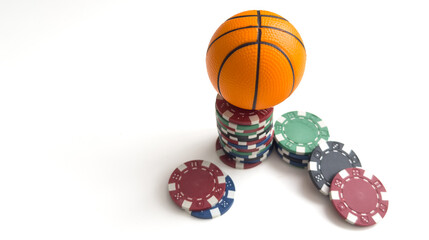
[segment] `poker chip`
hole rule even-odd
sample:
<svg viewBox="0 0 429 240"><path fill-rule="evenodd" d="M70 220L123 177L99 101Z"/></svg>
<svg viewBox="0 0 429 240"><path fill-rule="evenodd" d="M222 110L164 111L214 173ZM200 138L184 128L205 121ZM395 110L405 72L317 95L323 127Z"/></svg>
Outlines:
<svg viewBox="0 0 429 240"><path fill-rule="evenodd" d="M257 166L261 164L262 162L259 161L259 162L248 164L250 163L243 163L232 160L230 156L223 150L219 141L219 139L217 139L215 148L216 150L216 152L220 160L226 165L233 168L240 169L249 169Z"/></svg>
<svg viewBox="0 0 429 240"><path fill-rule="evenodd" d="M282 160L291 165L292 166L304 169L307 167L307 164L303 164L292 161L286 157L282 157Z"/></svg>
<svg viewBox="0 0 429 240"><path fill-rule="evenodd" d="M218 138L222 148L232 160L238 161L244 163L254 163L258 161L262 161L266 159L271 152L271 150L272 144L268 144L265 148L263 148L260 150L252 152L249 152L241 153L235 150L231 149L221 140L223 139ZM243 155L246 154L248 155Z"/></svg>
<svg viewBox="0 0 429 240"><path fill-rule="evenodd" d="M257 143L251 142L238 142L241 144L235 144L228 141L227 139L220 136L225 144L234 149L253 149L258 148L261 146L265 145L270 141L272 141L274 136L272 134L272 132L264 138L259 140Z"/></svg>
<svg viewBox="0 0 429 240"><path fill-rule="evenodd" d="M241 157L233 156L235 155L228 154L232 160L242 163L252 164L253 163L261 162L267 159L271 153L271 148L272 150L271 146L269 149L262 153L256 156L246 157L245 158Z"/></svg>
<svg viewBox="0 0 429 240"><path fill-rule="evenodd" d="M229 147L220 139L220 142L223 149L226 152L230 155L232 156L246 158L255 158L261 155L265 152L270 149L272 144L270 144L265 147L260 149L260 150L252 152L242 152L232 149Z"/></svg>
<svg viewBox="0 0 429 240"><path fill-rule="evenodd" d="M241 153L245 154L256 155L260 152L266 150L266 146L267 147L272 145L272 141L271 143L268 143L257 148L251 149L238 149L225 145L222 140L220 140L223 145L224 146L222 146L227 153L234 151L234 153L241 154Z"/></svg>
<svg viewBox="0 0 429 240"><path fill-rule="evenodd" d="M216 103L216 109L221 116L226 120L231 123L239 125L256 125L266 120L271 116L273 112L273 108L264 109L262 110L248 110L239 108L229 103L221 96L217 94Z"/></svg>
<svg viewBox="0 0 429 240"><path fill-rule="evenodd" d="M283 153L281 149L277 147L276 148L277 152L279 155L288 159L291 161L298 163L307 165L309 161L310 160L306 160L298 159L294 158Z"/></svg>
<svg viewBox="0 0 429 240"><path fill-rule="evenodd" d="M209 209L197 211L189 211L190 214L195 217L203 219L210 219L218 217L224 214L230 209L234 202L235 188L234 182L233 181L229 175L228 174L225 178L226 183L226 187L224 195L222 198L216 205Z"/></svg>
<svg viewBox="0 0 429 240"><path fill-rule="evenodd" d="M271 141L271 143L266 145L265 148L260 149L262 150L254 151L250 151L246 150L247 152L242 151L238 150L232 149L223 143L223 142L220 138L220 142L222 146L222 147L228 154L240 157L252 156L256 156L259 153L265 152L267 150L273 145Z"/></svg>
<svg viewBox="0 0 429 240"><path fill-rule="evenodd" d="M216 111L216 122L224 129L228 132L232 134L236 134L244 136L246 136L257 133L260 133L267 130L268 127L273 123L273 119L272 116L268 119L267 120L256 125L240 125L232 124L227 121L221 117L220 117L218 113ZM234 128L230 126L234 126L236 128ZM237 129L238 126L240 129ZM242 128L247 128L245 129L241 129Z"/></svg>
<svg viewBox="0 0 429 240"><path fill-rule="evenodd" d="M281 154L280 150L277 148L276 148L283 161L295 167L302 168L306 168L307 166L307 164L305 164L293 161L286 156Z"/></svg>
<svg viewBox="0 0 429 240"><path fill-rule="evenodd" d="M266 137L266 136L272 129L272 124L266 128L263 132L259 132L252 134L242 135L244 134L235 134L227 131L221 127L218 126L218 132L220 132L226 136L228 138L235 141L253 141Z"/></svg>
<svg viewBox="0 0 429 240"><path fill-rule="evenodd" d="M264 137L252 140L246 141L242 141L230 139L229 137L220 131L218 130L219 135L222 139L225 142L236 145L241 146L246 146L259 144L265 140L268 139L266 138L271 136L269 135L265 135ZM271 134L271 133L272 132L268 133Z"/></svg>
<svg viewBox="0 0 429 240"><path fill-rule="evenodd" d="M272 145L274 137L273 134L264 145L249 147L238 148L234 146L232 146L227 143L223 142L222 138L221 137L221 141L224 145L224 148L226 148L226 151L229 152L228 150L233 150L237 152L247 153L252 152L250 153L256 154L264 149L268 146Z"/></svg>
<svg viewBox="0 0 429 240"><path fill-rule="evenodd" d="M295 167L302 168L307 168L310 157L310 155L300 155L292 153L282 148L283 147L277 143L279 142L273 141L275 142L275 146L278 154L281 156L282 160L291 165Z"/></svg>
<svg viewBox="0 0 429 240"><path fill-rule="evenodd" d="M346 168L348 169L341 170L333 179L330 192L329 193L332 204L341 217L345 219L348 223L360 226L371 226L381 221L384 217L388 209L389 202L387 193L385 188L379 179L367 171L361 168Z"/></svg>
<svg viewBox="0 0 429 240"><path fill-rule="evenodd" d="M329 132L328 129L320 118L311 113L299 111L293 111L284 114L278 118L274 125L275 135L275 139L282 148L297 155L309 155L322 139L328 140L329 136Z"/></svg>
<svg viewBox="0 0 429 240"><path fill-rule="evenodd" d="M293 159L305 160L309 161L311 157L311 154L307 155L300 155L292 153L282 148L278 145L276 141L274 142L276 142L276 146L281 152L283 154Z"/></svg>
<svg viewBox="0 0 429 240"><path fill-rule="evenodd" d="M239 156L240 157L245 157L250 155L253 156L257 155L259 152L263 152L270 148L272 144L272 142L268 144L265 145L265 148L262 148L262 145L258 150L240 149L233 149L229 147L224 143L222 139L220 139L220 143L222 146L223 150L224 150L228 153Z"/></svg>
<svg viewBox="0 0 429 240"><path fill-rule="evenodd" d="M224 194L226 185L225 184L225 175L216 165L210 162L202 160L192 160L182 164L173 171L168 182L168 190L173 201L180 207L186 210L195 211L208 209L216 205L222 198Z"/></svg>
<svg viewBox="0 0 429 240"><path fill-rule="evenodd" d="M352 150L342 143L333 141L327 141L322 140L312 153L308 167L309 174L311 179L313 183L320 192L325 195L328 195L332 180L337 173L342 170L347 168L356 167L362 167L358 157Z"/></svg>
<svg viewBox="0 0 429 240"><path fill-rule="evenodd" d="M221 121L216 117L216 121L218 125L218 128L221 127L227 132L231 134L235 134L248 135L257 134L265 131L269 124L270 125L272 122L272 118L271 120L266 126L262 126L258 128L249 130L241 130L232 128L228 126Z"/></svg>
<svg viewBox="0 0 429 240"><path fill-rule="evenodd" d="M272 115L266 120L257 124L251 125L240 125L233 123L229 122L221 116L219 112L215 111L216 113L217 119L225 125L229 127L230 128L237 130L254 130L264 126L268 125L272 118Z"/></svg>

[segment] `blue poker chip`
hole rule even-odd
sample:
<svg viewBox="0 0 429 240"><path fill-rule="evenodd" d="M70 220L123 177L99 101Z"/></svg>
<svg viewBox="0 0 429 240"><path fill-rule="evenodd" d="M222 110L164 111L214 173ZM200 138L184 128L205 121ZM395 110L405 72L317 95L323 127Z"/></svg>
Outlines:
<svg viewBox="0 0 429 240"><path fill-rule="evenodd" d="M300 164L305 164L306 166L309 162L309 160L303 160L294 158L283 153L280 147L276 146L277 153L282 157L289 159L289 160Z"/></svg>
<svg viewBox="0 0 429 240"><path fill-rule="evenodd" d="M191 211L189 212L192 216L203 219L212 219L220 216L226 213L231 207L234 201L235 190L235 186L233 181L229 175L225 176L226 187L224 195L218 203L213 207L209 209L198 211Z"/></svg>
<svg viewBox="0 0 429 240"><path fill-rule="evenodd" d="M289 161L288 163L293 166L304 169L307 169L307 164L302 164L294 162L289 160ZM286 160L287 158L285 159L284 157L283 160L287 162Z"/></svg>
<svg viewBox="0 0 429 240"><path fill-rule="evenodd" d="M283 156L282 158L283 160L284 161L293 166L301 168L306 169L308 165L307 164L303 164L295 162L291 160L286 157Z"/></svg>
<svg viewBox="0 0 429 240"><path fill-rule="evenodd" d="M292 158L294 159L305 160L309 161L311 157L311 153L310 155L299 155L288 151L280 146L277 142L276 140L275 143L275 144L277 148L281 150L282 154Z"/></svg>
<svg viewBox="0 0 429 240"><path fill-rule="evenodd" d="M277 147L276 147L278 154L281 156L282 160L291 165L299 168L307 168L308 164L306 163L300 163L292 160L288 158L288 157L281 153L280 149Z"/></svg>

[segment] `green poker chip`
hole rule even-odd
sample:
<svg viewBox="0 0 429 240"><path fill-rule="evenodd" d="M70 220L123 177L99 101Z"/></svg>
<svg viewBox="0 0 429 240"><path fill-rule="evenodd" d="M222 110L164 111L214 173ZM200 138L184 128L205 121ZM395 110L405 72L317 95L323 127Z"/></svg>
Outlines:
<svg viewBox="0 0 429 240"><path fill-rule="evenodd" d="M272 121L268 122L268 124L263 128L254 132L246 133L244 133L236 132L226 128L226 127L219 122L222 120L217 119L218 128L219 127L220 127L223 133L227 133L230 135L232 135L240 137L246 137L259 135L263 133L267 133L271 128L272 125ZM253 138L248 138L251 139Z"/></svg>
<svg viewBox="0 0 429 240"><path fill-rule="evenodd" d="M274 125L275 139L279 146L290 152L300 155L310 155L321 139L328 140L329 136L329 132L328 129L320 118L311 113L299 111L293 111L284 114L278 118Z"/></svg>
<svg viewBox="0 0 429 240"><path fill-rule="evenodd" d="M229 122L225 119L216 111L216 115L218 120L220 121L225 125L233 129L242 130L252 130L257 129L264 126L265 127L271 121L272 117L272 115L266 120L261 122L257 124L251 125L240 125L234 124Z"/></svg>

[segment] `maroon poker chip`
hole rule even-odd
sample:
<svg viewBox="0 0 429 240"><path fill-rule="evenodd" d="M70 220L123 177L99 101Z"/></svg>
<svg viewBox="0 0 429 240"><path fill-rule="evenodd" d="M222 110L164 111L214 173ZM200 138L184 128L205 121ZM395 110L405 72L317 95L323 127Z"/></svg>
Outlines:
<svg viewBox="0 0 429 240"><path fill-rule="evenodd" d="M271 137L270 134L266 134L259 138L257 138L254 140L244 141L234 140L229 137L219 130L218 129L219 136L222 137L222 138L225 143L231 143L237 145L245 146L254 145L259 143L262 142L268 138L266 137ZM272 131L271 134L272 136Z"/></svg>
<svg viewBox="0 0 429 240"><path fill-rule="evenodd" d="M173 201L180 207L186 210L195 211L208 209L216 205L222 198L224 194L226 186L225 179L225 174L214 164L210 162L202 160L193 160L184 163L175 169L171 175L168 184L168 190Z"/></svg>
<svg viewBox="0 0 429 240"><path fill-rule="evenodd" d="M273 112L273 108L271 108L260 110L248 110L239 108L229 103L221 96L217 94L216 104L216 108L219 113L223 118L232 123L240 125L253 125L258 124L266 120L271 116Z"/></svg>
<svg viewBox="0 0 429 240"><path fill-rule="evenodd" d="M260 151L264 149L268 146L271 145L274 139L274 135L275 134L271 133L271 136L268 140L264 139L267 141L263 144L258 146L254 145L248 145L249 148L243 149L244 148L239 148L232 146L226 142L223 141L223 138L221 138L222 143L228 148L231 150L233 150L244 153L252 153Z"/></svg>
<svg viewBox="0 0 429 240"><path fill-rule="evenodd" d="M228 166L238 169L249 169L257 166L261 164L262 163L261 161L254 163L242 163L234 160L223 150L218 138L217 137L216 144L216 152L219 158L222 162Z"/></svg>
<svg viewBox="0 0 429 240"><path fill-rule="evenodd" d="M264 132L264 131L270 123L271 124L272 124L272 120L267 123L267 125L258 127L258 128L248 130L244 130L236 129L226 125L226 124L219 120L217 116L216 117L217 124L218 124L225 129L228 133L232 134L241 133L253 133L258 134Z"/></svg>
<svg viewBox="0 0 429 240"><path fill-rule="evenodd" d="M330 198L333 205L337 211L348 223L360 226L369 226L378 223L385 215L388 209L388 200L385 188L378 178L362 168L348 168L339 172L332 180L330 192Z"/></svg>

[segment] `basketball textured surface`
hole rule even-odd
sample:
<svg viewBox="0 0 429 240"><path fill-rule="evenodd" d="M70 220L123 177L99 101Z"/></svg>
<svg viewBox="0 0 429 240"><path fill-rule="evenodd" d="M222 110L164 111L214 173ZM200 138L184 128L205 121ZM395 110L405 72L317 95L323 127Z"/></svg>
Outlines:
<svg viewBox="0 0 429 240"><path fill-rule="evenodd" d="M299 33L289 21L277 14L267 11L250 10L237 14L225 21L217 30L211 40L207 51L206 60L208 75L215 90L230 103L240 108L260 110L272 107L280 103L290 96L299 84L304 73L306 58L305 48Z"/></svg>

